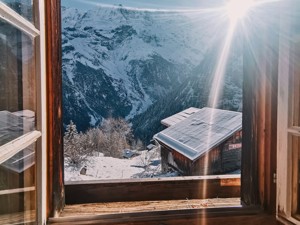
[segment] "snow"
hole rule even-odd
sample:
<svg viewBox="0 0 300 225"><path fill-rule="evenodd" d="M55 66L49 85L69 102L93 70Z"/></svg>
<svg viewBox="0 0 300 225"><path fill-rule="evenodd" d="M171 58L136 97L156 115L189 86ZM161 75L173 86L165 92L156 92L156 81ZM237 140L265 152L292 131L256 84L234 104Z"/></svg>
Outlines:
<svg viewBox="0 0 300 225"><path fill-rule="evenodd" d="M73 83L74 75L72 69L77 61L94 69L103 69L106 74L115 80L122 80L126 94L130 99L132 106L131 112L127 115L126 119L130 119L143 112L153 104L154 100L144 89L140 83L138 84L143 95L141 96L137 90L130 74L131 67L130 62L134 60L140 61L150 59L155 55L158 55L172 63L177 65L181 65L191 71L201 62L205 53L212 43L211 39L215 36L215 28L207 25L205 16L197 14L181 13L177 12L149 11L148 12L110 7L96 7L90 10L84 9L62 8L62 17L63 38L64 42L63 47L68 46L73 46L75 50L63 55L64 62L63 67L70 82ZM113 49L108 50L105 46L101 45L99 40L105 37L112 40L115 34L114 30L121 26L130 26L136 33L129 37L123 39L122 43L113 43ZM105 59L101 56L104 52L106 53ZM86 27L91 27L91 30L85 30ZM82 33L83 37L78 36L74 36ZM96 31L103 37L97 36ZM75 29L74 32L68 29L70 28ZM144 41L145 37L148 41Z"/></svg>
<svg viewBox="0 0 300 225"><path fill-rule="evenodd" d="M91 120L90 119L90 124L91 126L95 126L97 122L97 120L93 115L89 115Z"/></svg>
<svg viewBox="0 0 300 225"><path fill-rule="evenodd" d="M139 156L134 157L130 159L122 159L110 157L104 157L101 153L97 156L88 157L87 163L83 164L87 166L87 171L86 175L80 175L80 169L84 166L78 167L71 166L69 165L65 165L65 181L97 180L110 179L127 179L132 178L155 177L164 177L177 176L179 175L175 172L163 174L161 173L160 154L155 149L150 151L141 151Z"/></svg>

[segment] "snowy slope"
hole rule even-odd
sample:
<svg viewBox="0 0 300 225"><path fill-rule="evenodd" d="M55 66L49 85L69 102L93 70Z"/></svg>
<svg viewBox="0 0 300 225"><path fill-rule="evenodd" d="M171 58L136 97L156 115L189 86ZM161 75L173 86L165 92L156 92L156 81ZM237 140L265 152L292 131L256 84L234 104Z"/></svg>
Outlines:
<svg viewBox="0 0 300 225"><path fill-rule="evenodd" d="M76 167L65 164L65 181L95 180L112 179L121 179L138 178L161 177L165 177L178 176L178 173L174 171L163 173L161 171L160 157L160 153L158 152L149 151L145 150L140 152L140 155L129 159L122 159L110 157L105 157L101 154L97 156L88 157L88 161L84 164L87 168L86 174L81 176L80 172L80 168L76 168Z"/></svg>
<svg viewBox="0 0 300 225"><path fill-rule="evenodd" d="M219 60L220 45L222 45L220 40L219 45L211 47L200 64L195 68L188 79L177 88L171 91L168 95L163 97L156 102L143 113L136 116L132 121L134 134L136 138L138 138L147 143L152 139L153 135L166 128L161 124L161 120L177 113L190 107L202 108L208 106L209 96L216 91L212 86L213 77L216 66ZM242 111L242 96L243 74L242 42L240 37L236 36L234 40L234 47L229 54L228 63L221 86L222 90L219 97L216 107L222 109L237 111Z"/></svg>
<svg viewBox="0 0 300 225"><path fill-rule="evenodd" d="M189 77L194 68L200 64L210 46L214 45L214 39L225 34L224 24L211 23L210 18L204 15L185 13L161 11L151 11L129 10L122 7L117 8L99 7L94 10L87 11L62 7L63 86L64 114L64 124L68 123L71 119L76 123L79 130L83 130L98 123L104 118L111 116L116 117L123 117L130 119L143 112L152 104L178 87Z"/></svg>

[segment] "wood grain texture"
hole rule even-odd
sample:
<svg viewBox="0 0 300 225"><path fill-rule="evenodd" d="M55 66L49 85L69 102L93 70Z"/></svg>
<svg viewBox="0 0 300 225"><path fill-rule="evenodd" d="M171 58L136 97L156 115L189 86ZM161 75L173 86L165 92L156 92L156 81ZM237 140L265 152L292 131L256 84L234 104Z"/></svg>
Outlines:
<svg viewBox="0 0 300 225"><path fill-rule="evenodd" d="M47 139L48 147L47 152L47 156L48 166L47 164L48 174L47 183L48 188L47 192L48 206L47 214L51 216L58 214L63 209L64 203L64 173L63 175L64 167L63 161L62 120L62 83L61 48L61 25L60 4L60 0L53 0L49 1L45 1L46 11L45 13L46 17L46 25L47 29L46 36L46 59L47 63L46 67L47 71L47 124L48 128Z"/></svg>
<svg viewBox="0 0 300 225"><path fill-rule="evenodd" d="M262 213L256 209L230 208L222 209L199 209L179 210L159 211L155 212L151 211L147 212L131 213L115 214L95 216L81 216L66 218L52 218L49 220L49 224L61 225L70 224L76 225L79 224L97 224L140 225L181 225L185 224L194 225L214 225L218 224L227 225L237 224L250 225L270 225L277 224L275 216Z"/></svg>
<svg viewBox="0 0 300 225"><path fill-rule="evenodd" d="M16 213L4 214L0 215L0 218L1 224L24 224L22 223L29 224L34 223L36 219L36 211L34 210L29 210L31 211L27 211Z"/></svg>
<svg viewBox="0 0 300 225"><path fill-rule="evenodd" d="M236 207L240 206L240 198L217 198L213 199L186 199L180 200L158 201L144 201L122 202L102 203L86 204L66 205L63 212L59 217L68 217L94 215L98 215L124 213L142 212L155 211L172 210L195 209L211 208L222 207Z"/></svg>
<svg viewBox="0 0 300 225"><path fill-rule="evenodd" d="M199 158L193 161L176 150L165 144L160 141L162 168L165 172L171 167L186 176L198 176L205 175L224 174L240 169L241 161L241 147L237 149L229 149L230 144L234 144L241 143L242 135L242 131L237 131L237 132L217 146L208 150L206 154L203 155Z"/></svg>
<svg viewBox="0 0 300 225"><path fill-rule="evenodd" d="M275 213L276 209L276 185L273 181L273 176L276 172L277 124L277 117L278 65L278 34L276 32L278 24L278 19L272 18L272 22L268 21L268 23L253 27L253 24L248 24L250 32L244 43L244 77L243 100L243 146L242 155L241 188L241 197L243 202L247 205L254 205L261 204L264 208L270 212ZM264 8L266 12L276 12L276 6ZM257 11L257 17L262 16Z"/></svg>
<svg viewBox="0 0 300 225"><path fill-rule="evenodd" d="M240 179L238 175L229 175L227 179L225 175L223 176L189 177L182 177L167 179L155 179L123 181L107 181L94 183L90 182L82 183L70 183L65 185L66 197L66 204L79 204L86 203L109 202L134 201L168 200L189 199L221 198L240 197Z"/></svg>

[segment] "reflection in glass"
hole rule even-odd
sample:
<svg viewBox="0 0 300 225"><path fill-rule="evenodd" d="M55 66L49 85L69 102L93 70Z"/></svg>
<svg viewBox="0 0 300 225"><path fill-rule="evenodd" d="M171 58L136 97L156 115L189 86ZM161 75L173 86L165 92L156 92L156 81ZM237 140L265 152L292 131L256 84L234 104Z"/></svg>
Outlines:
<svg viewBox="0 0 300 225"><path fill-rule="evenodd" d="M18 137L35 129L36 94L35 77L34 47L32 39L13 26L0 19L0 52L6 52L1 56L0 65L0 142L0 146L9 142Z"/></svg>
<svg viewBox="0 0 300 225"><path fill-rule="evenodd" d="M290 135L289 139L291 151L292 151L293 165L292 177L293 181L292 193L293 195L292 200L293 210L293 214L295 215L300 213L300 192L299 194L300 188L300 137L298 136Z"/></svg>
<svg viewBox="0 0 300 225"><path fill-rule="evenodd" d="M293 96L292 98L293 100L293 126L300 126L300 66L298 62L299 62L300 58L300 43L296 43L295 48L295 60L293 76L293 81L292 83L293 87L293 91L291 92Z"/></svg>
<svg viewBox="0 0 300 225"><path fill-rule="evenodd" d="M35 150L36 146L34 144L20 151L6 161L0 164L0 221L5 221L4 224L13 224L26 221L35 221L35 204L36 200L35 183Z"/></svg>
<svg viewBox="0 0 300 225"><path fill-rule="evenodd" d="M19 14L31 22L33 22L33 1L31 0L0 0L2 2L9 6L11 8Z"/></svg>

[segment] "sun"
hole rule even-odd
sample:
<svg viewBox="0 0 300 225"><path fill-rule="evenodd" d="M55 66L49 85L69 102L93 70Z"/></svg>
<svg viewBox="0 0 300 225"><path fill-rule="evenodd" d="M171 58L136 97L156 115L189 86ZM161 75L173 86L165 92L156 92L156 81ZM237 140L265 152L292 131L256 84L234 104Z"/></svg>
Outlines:
<svg viewBox="0 0 300 225"><path fill-rule="evenodd" d="M228 17L230 18L231 22L236 22L246 16L248 12L254 5L254 0L229 0L226 6L227 12Z"/></svg>

